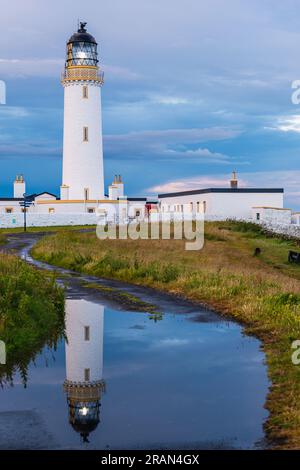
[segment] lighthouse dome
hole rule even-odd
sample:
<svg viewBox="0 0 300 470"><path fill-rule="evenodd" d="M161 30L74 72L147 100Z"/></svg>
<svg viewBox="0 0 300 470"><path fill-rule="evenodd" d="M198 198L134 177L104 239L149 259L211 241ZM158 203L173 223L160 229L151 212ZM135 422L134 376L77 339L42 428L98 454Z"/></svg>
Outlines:
<svg viewBox="0 0 300 470"><path fill-rule="evenodd" d="M96 40L95 39L91 34L87 32L85 27L86 25L86 23L81 23L81 27L79 28L77 32L72 35L69 40L68 43L83 42L95 44L97 44Z"/></svg>
<svg viewBox="0 0 300 470"><path fill-rule="evenodd" d="M67 43L67 54L66 67L75 66L82 66L93 67L97 66L98 62L97 51L97 43L95 39L91 34L87 32L86 27L86 23L80 22L80 27L77 32L72 35Z"/></svg>

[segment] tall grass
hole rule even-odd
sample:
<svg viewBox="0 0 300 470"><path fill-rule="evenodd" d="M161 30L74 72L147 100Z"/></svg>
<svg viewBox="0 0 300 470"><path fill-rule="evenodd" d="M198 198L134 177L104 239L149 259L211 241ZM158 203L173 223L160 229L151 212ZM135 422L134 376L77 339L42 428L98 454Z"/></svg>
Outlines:
<svg viewBox="0 0 300 470"><path fill-rule="evenodd" d="M8 254L0 254L0 339L5 342L7 355L7 366L0 366L0 382L12 380L13 373L18 368L25 383L27 364L44 344L54 345L57 339L64 332L64 293L56 284L54 277L42 272L38 271L16 257Z"/></svg>

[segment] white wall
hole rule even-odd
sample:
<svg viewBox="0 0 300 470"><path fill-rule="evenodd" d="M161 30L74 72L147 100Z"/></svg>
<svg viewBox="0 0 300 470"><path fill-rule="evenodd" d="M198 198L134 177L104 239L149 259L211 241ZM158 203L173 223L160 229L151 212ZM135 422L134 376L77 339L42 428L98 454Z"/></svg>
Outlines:
<svg viewBox="0 0 300 470"><path fill-rule="evenodd" d="M48 226L61 226L84 225L96 225L98 220L96 214L90 214L86 213L78 214L41 214L27 213L27 226L43 227ZM0 214L0 228L8 228L23 227L24 221L24 216L22 213L14 214Z"/></svg>
<svg viewBox="0 0 300 470"><path fill-rule="evenodd" d="M252 208L255 206L267 206L283 208L283 193L236 193L238 194L230 193L213 193L213 214L223 214L229 216L250 218L252 214Z"/></svg>
<svg viewBox="0 0 300 470"><path fill-rule="evenodd" d="M207 194L202 194L187 196L170 197L159 199L159 201L161 204L161 211L163 205L165 209L168 213L168 208L170 205L170 212L176 212L175 207L179 205L183 205L185 211L189 212L189 208L191 201L193 204L193 211L196 212L197 202L199 202L201 207L205 201L206 205L206 212L211 214L212 210L212 204L211 193L205 193Z"/></svg>
<svg viewBox="0 0 300 470"><path fill-rule="evenodd" d="M173 206L179 204L188 204L193 202L195 212L196 208L196 203L199 201L201 205L205 200L206 204L206 214L216 216L231 218L244 218L249 219L252 215L252 206L262 206L283 207L283 193L238 193L209 193L184 196L162 198L159 200L162 205L169 205Z"/></svg>
<svg viewBox="0 0 300 470"><path fill-rule="evenodd" d="M34 208L34 212L41 214L48 214L50 209L54 209L55 214L79 214L87 212L87 208L92 207L90 208L94 208L98 205L95 203L87 203L81 202L83 203L59 202L54 202L48 201L45 203L39 203L35 204Z"/></svg>
<svg viewBox="0 0 300 470"><path fill-rule="evenodd" d="M14 181L13 188L13 189L14 198L23 198L24 193L26 192L26 186L25 181Z"/></svg>
<svg viewBox="0 0 300 470"><path fill-rule="evenodd" d="M13 209L13 213L21 213L21 208L18 201L14 201L13 200L9 201L0 201L0 215L6 213L6 208L11 208Z"/></svg>
<svg viewBox="0 0 300 470"><path fill-rule="evenodd" d="M50 201L45 204L36 204L28 209L27 216L27 225L40 227L47 226L93 225L99 222L99 218L97 212L98 208L106 213L105 218L101 221L104 223L108 222L119 223L119 214L121 218L120 222L124 223L129 217L134 217L136 210L140 211L140 215L139 219L143 219L145 214L145 202L124 201L124 203L89 203L54 203ZM18 203L15 203L14 212L11 214L7 214L0 210L0 228L23 227L24 216ZM88 213L87 208L94 208L96 213ZM56 211L53 213L48 213L52 207ZM6 204L7 207L12 205Z"/></svg>
<svg viewBox="0 0 300 470"><path fill-rule="evenodd" d="M108 189L109 197L110 200L117 200L117 199L119 195L118 192L119 194L118 187L115 185L110 185Z"/></svg>
<svg viewBox="0 0 300 470"><path fill-rule="evenodd" d="M101 106L101 89L98 83L85 82L72 82L65 84L64 97L64 130L63 153L63 175L62 184L69 186L69 199L84 199L84 188L89 188L89 199L104 199L104 193L103 162L102 137ZM83 128L88 126L88 142L83 142ZM83 98L83 85L88 85L88 98Z"/></svg>
<svg viewBox="0 0 300 470"><path fill-rule="evenodd" d="M270 224L274 223L275 224L291 224L292 216L291 210L289 209L282 210L274 208L266 208L254 207L252 210L252 216L254 221L266 223ZM257 219L257 214L259 214L259 219Z"/></svg>

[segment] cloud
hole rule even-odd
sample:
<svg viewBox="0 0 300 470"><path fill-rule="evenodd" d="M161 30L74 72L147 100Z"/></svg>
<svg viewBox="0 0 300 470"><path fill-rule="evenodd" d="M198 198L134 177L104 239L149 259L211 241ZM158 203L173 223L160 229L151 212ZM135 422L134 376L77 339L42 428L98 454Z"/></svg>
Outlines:
<svg viewBox="0 0 300 470"><path fill-rule="evenodd" d="M34 157L32 158L41 157L61 157L62 153L62 148L58 147L56 142L40 141L35 141L34 143L22 142L23 143L1 144L0 142L0 160L23 157Z"/></svg>
<svg viewBox="0 0 300 470"><path fill-rule="evenodd" d="M186 98L177 96L162 96L156 95L158 96L153 95L155 96L150 96L150 100L154 102L155 103L166 105L178 105L191 104L190 100Z"/></svg>
<svg viewBox="0 0 300 470"><path fill-rule="evenodd" d="M198 148L194 150L186 150L182 151L166 149L163 153L164 157L172 159L176 159L183 158L185 160L197 160L206 161L212 163L232 163L232 159L228 156L217 152L213 152L206 148Z"/></svg>
<svg viewBox="0 0 300 470"><path fill-rule="evenodd" d="M112 78L113 79L124 79L127 81L134 81L142 79L142 75L136 72L134 72L127 68L113 65L103 64L101 67L107 75L108 79Z"/></svg>
<svg viewBox="0 0 300 470"><path fill-rule="evenodd" d="M16 106L9 106L5 105L0 107L0 120L14 119L19 118L30 117L31 113L27 108Z"/></svg>
<svg viewBox="0 0 300 470"><path fill-rule="evenodd" d="M185 338L178 338L174 337L172 338L167 338L156 341L151 345L151 348L155 349L179 347L185 346L189 344L190 342L191 341Z"/></svg>
<svg viewBox="0 0 300 470"><path fill-rule="evenodd" d="M273 187L280 188L284 188L285 193L285 206L292 205L292 206L300 204L300 193L299 188L300 174L300 170L281 170L279 171L243 172L238 174L239 184L240 187L262 187L269 188ZM156 195L159 193L201 189L213 187L229 187L230 173L226 174L195 176L178 180L170 180L146 189L145 192L148 194L152 194Z"/></svg>
<svg viewBox="0 0 300 470"><path fill-rule="evenodd" d="M63 52L61 58L29 58L25 59L21 58L12 58L6 59L0 58L0 78L10 78L45 77L55 77L59 78L64 67L64 56ZM107 64L101 64L100 66L107 75L107 79L134 81L141 79L141 75L132 71L125 67L118 66Z"/></svg>
<svg viewBox="0 0 300 470"><path fill-rule="evenodd" d="M196 143L214 140L224 140L236 137L242 132L238 129L234 129L223 127L214 127L210 128L171 129L161 130L148 130L137 132L131 132L127 134L108 135L106 138L116 142L119 141L140 141L145 139L159 139L160 141L169 142L170 140L177 141L187 141L190 143Z"/></svg>
<svg viewBox="0 0 300 470"><path fill-rule="evenodd" d="M229 157L220 153L215 153L206 148L198 147L195 149L188 146L197 145L204 142L219 141L231 139L239 135L241 131L236 129L216 127L214 128L171 129L161 130L151 130L135 132L131 132L127 134L104 135L104 143L105 153L112 158L120 158L125 154L132 159L149 156L153 159L175 159L182 156L185 160L192 159L205 159L212 162L227 162Z"/></svg>
<svg viewBox="0 0 300 470"><path fill-rule="evenodd" d="M0 78L10 78L45 77L55 77L59 78L64 67L64 57L63 50L60 58L34 58L24 59L20 58L16 59L0 59ZM141 75L128 69L129 68L106 64L100 64L107 77L107 79L133 81L139 80L143 77Z"/></svg>
<svg viewBox="0 0 300 470"><path fill-rule="evenodd" d="M34 58L24 59L20 58L16 59L0 59L0 76L5 79L6 78L23 78L35 76L40 77L59 77L62 70L64 62L63 58L59 59L53 59L49 58L45 59L41 58Z"/></svg>
<svg viewBox="0 0 300 470"><path fill-rule="evenodd" d="M227 187L229 178L221 177L198 176L198 177L189 178L185 178L180 181L170 181L147 189L146 192L154 193L155 194L160 193L177 192L189 190L194 190L202 188L219 187Z"/></svg>
<svg viewBox="0 0 300 470"><path fill-rule="evenodd" d="M292 115L290 116L282 117L278 118L277 122L274 127L270 127L270 129L285 132L293 132L300 133L300 115Z"/></svg>

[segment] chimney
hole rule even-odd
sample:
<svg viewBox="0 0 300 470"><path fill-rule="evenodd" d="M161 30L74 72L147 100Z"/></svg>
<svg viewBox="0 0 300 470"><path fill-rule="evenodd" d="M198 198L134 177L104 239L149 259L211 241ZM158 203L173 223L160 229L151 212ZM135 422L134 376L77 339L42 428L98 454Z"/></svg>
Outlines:
<svg viewBox="0 0 300 470"><path fill-rule="evenodd" d="M23 196L26 191L26 187L23 175L17 175L13 186L13 197L16 198L23 198Z"/></svg>
<svg viewBox="0 0 300 470"><path fill-rule="evenodd" d="M238 172L234 171L233 170L230 182L230 186L232 189L236 189L238 188L238 184L237 173Z"/></svg>

